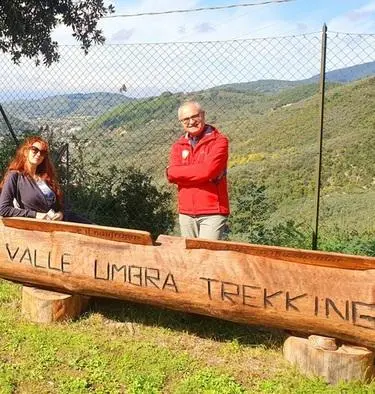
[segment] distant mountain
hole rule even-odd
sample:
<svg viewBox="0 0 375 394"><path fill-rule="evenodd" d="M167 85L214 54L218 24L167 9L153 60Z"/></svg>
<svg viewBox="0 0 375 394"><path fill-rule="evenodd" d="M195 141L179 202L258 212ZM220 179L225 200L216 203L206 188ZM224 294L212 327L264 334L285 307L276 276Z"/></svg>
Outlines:
<svg viewBox="0 0 375 394"><path fill-rule="evenodd" d="M304 82L298 81L278 80L272 79L267 80L260 80L247 82L243 83L239 83L220 85L208 90L216 91L214 90L224 90L234 92L242 92L251 91L257 93L276 93L280 91L280 90L289 89L300 85Z"/></svg>
<svg viewBox="0 0 375 394"><path fill-rule="evenodd" d="M185 98L178 94L172 94L136 100L123 95L104 92L85 93L59 95L33 100L19 100L2 104L14 128L19 130L30 129L41 119L60 119L87 118L88 121L95 117L95 122L88 127L114 130L126 124L126 130L137 128L140 121L143 125L158 118L159 112L163 113L168 107L168 119L174 117L174 111ZM220 85L213 88L193 93L199 96L212 115L214 108L210 108L211 103L228 108L235 108L243 105L249 107L253 113L263 113L269 109L275 109L285 105L303 100L318 92L319 74L299 81L278 80L274 79L253 81L241 83ZM375 61L330 71L326 73L327 89L370 76L375 75ZM138 116L134 118L134 110L138 110ZM0 129L5 130L3 123ZM88 123L82 122L83 127Z"/></svg>
<svg viewBox="0 0 375 394"><path fill-rule="evenodd" d="M332 71L326 72L326 81L342 83L346 83L365 78L371 76L375 75L375 61L361 64L349 67L338 69ZM310 83L319 81L321 75L316 75L311 78L303 81L306 83Z"/></svg>
<svg viewBox="0 0 375 394"><path fill-rule="evenodd" d="M241 92L250 91L256 93L269 93L273 94L284 90L303 85L317 84L321 78L319 74L309 78L295 81L270 79L266 80L260 80L242 83L227 84L218 86L211 89L212 91L219 90L224 90L234 92ZM351 82L375 75L375 61L338 69L326 72L326 82L337 83L346 83Z"/></svg>
<svg viewBox="0 0 375 394"><path fill-rule="evenodd" d="M83 94L79 93L53 96L41 99L29 100L21 100L2 104L6 112L23 119L48 118L58 118L70 116L81 116L96 117L106 112L117 105L133 100L133 99L122 95L103 92L97 92L93 93Z"/></svg>

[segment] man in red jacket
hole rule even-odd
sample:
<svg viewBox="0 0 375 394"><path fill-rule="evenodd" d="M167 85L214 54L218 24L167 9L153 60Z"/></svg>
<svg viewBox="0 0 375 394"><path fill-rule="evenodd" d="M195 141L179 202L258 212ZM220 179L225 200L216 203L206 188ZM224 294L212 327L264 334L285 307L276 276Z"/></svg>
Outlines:
<svg viewBox="0 0 375 394"><path fill-rule="evenodd" d="M172 146L169 165L167 169L167 177L169 182L177 184L178 188L179 216L180 227L182 236L191 238L222 239L226 229L229 212L229 204L226 179L228 155L228 139L215 128L205 122L205 113L198 102L189 101L181 105L178 111L178 117L185 132Z"/></svg>

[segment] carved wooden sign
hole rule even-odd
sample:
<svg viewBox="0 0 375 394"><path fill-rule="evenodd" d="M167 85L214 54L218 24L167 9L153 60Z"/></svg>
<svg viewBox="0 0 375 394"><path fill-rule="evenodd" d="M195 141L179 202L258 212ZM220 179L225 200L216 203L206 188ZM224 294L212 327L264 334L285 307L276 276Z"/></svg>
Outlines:
<svg viewBox="0 0 375 394"><path fill-rule="evenodd" d="M63 292L115 298L157 305L173 309L198 313L238 322L284 328L312 334L326 335L375 348L375 258L265 246L162 236L153 244L149 233L98 226L42 221L31 219L3 218L0 222L0 277L17 282Z"/></svg>

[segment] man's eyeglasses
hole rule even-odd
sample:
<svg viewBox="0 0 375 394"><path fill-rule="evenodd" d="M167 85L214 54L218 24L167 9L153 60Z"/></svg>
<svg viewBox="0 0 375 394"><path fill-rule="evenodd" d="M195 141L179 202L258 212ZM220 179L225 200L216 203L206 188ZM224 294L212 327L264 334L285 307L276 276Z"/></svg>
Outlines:
<svg viewBox="0 0 375 394"><path fill-rule="evenodd" d="M42 150L36 147L36 146L32 146L29 148L33 155L37 155L39 152L42 157L46 156L48 152L46 150Z"/></svg>
<svg viewBox="0 0 375 394"><path fill-rule="evenodd" d="M180 122L186 125L189 124L190 120L197 120L201 118L202 113L198 113L189 117L184 118L179 120Z"/></svg>

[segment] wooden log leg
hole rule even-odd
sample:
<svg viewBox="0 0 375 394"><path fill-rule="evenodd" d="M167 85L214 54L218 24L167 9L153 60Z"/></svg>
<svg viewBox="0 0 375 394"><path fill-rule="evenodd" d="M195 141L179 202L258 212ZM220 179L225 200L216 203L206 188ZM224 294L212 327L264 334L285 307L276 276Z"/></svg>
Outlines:
<svg viewBox="0 0 375 394"><path fill-rule="evenodd" d="M313 335L306 338L297 337L291 336L285 340L283 350L284 358L299 368L301 372L309 376L317 376L321 377L330 384L336 384L342 381L358 380L367 381L371 379L373 374L374 352L364 347L344 345L337 347L335 340L336 339Z"/></svg>
<svg viewBox="0 0 375 394"><path fill-rule="evenodd" d="M82 314L87 307L90 297L86 296L65 294L52 291L44 290L32 287L23 286L22 291L22 313L29 321L40 323L48 323L67 320L73 320Z"/></svg>

